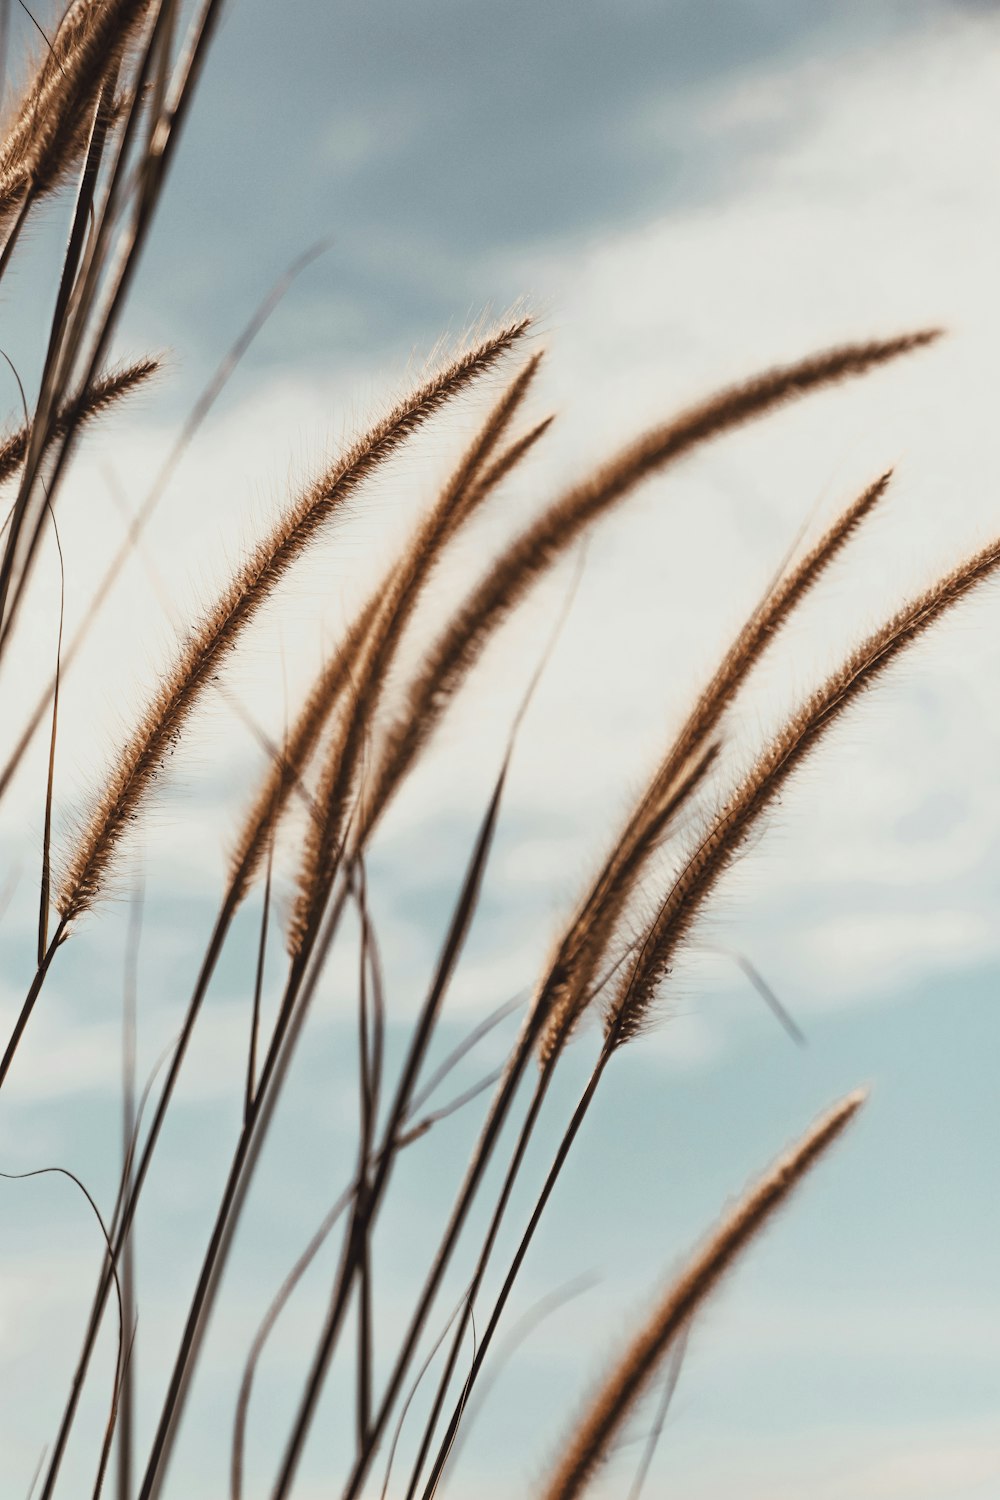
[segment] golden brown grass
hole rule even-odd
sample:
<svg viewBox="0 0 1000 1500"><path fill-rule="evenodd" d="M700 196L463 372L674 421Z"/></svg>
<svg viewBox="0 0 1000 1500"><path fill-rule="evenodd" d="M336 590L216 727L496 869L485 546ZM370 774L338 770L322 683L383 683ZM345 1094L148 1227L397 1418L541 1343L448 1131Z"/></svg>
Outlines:
<svg viewBox="0 0 1000 1500"><path fill-rule="evenodd" d="M939 336L939 330L927 330L887 340L840 347L767 372L722 391L641 436L595 472L571 487L505 550L458 609L439 639L431 646L402 711L388 733L372 776L362 828L369 831L380 818L394 791L429 740L450 701L472 669L492 635L525 597L532 586L562 558L583 532L645 480L727 432L826 385L862 375L880 365L927 345Z"/></svg>
<svg viewBox="0 0 1000 1500"><path fill-rule="evenodd" d="M14 118L7 124L0 149L0 229L7 226L27 199L49 194L63 184L85 151L93 116L103 89L108 88L107 108L114 110L115 79L125 50L140 28L150 8L150 0L77 0L65 14L31 82L19 102Z"/></svg>
<svg viewBox="0 0 1000 1500"><path fill-rule="evenodd" d="M196 634L181 651L164 682L150 702L133 738L120 752L83 833L68 860L55 900L63 930L93 904L102 886L124 832L134 820L171 747L205 687L239 637L302 553L352 500L362 485L403 446L411 434L494 364L528 330L530 320L523 318L507 323L449 361L357 439L283 515L235 574Z"/></svg>
<svg viewBox="0 0 1000 1500"><path fill-rule="evenodd" d="M289 1497L332 1361L348 1357L355 1372L355 1440L341 1494L353 1500L369 1485L382 1444L410 1411L415 1374L447 1274L472 1245L466 1297L433 1348L445 1351L405 1486L406 1500L433 1500L538 1226L616 1050L645 1029L679 952L717 886L792 775L866 688L948 611L1000 568L1000 542L979 550L872 632L766 742L742 778L724 782L728 731L750 674L880 501L890 476L875 481L774 581L704 686L560 933L500 1069L458 1189L403 1323L388 1339L373 1246L400 1152L418 1138L427 1151L439 1122L481 1098L482 1083L428 1109L426 1101L483 1030L481 1026L439 1067L432 1054L448 993L477 912L520 717L505 747L422 1004L386 1050L387 1005L364 865L380 820L494 635L586 532L644 483L779 407L927 346L933 330L837 347L730 386L646 431L568 485L451 600L441 563L462 527L491 504L550 427L527 410L541 373L538 353L507 374L459 460L323 663L285 733L259 732L274 749L239 828L214 919L161 1079L133 1109L135 1010L125 1048L124 1171L81 1348L40 1481L41 1500L54 1500L82 1399L112 1293L132 1300L132 1232L211 983L252 883L267 865L246 1042L231 1063L242 1114L170 1368L143 1371L161 1392L149 1452L133 1469L134 1424L127 1340L143 1323L124 1305L112 1391L94 1446L103 1477L119 1444L118 1500L160 1496L201 1350L271 1122L291 1087L292 1065L347 910L358 915L358 1138L337 1205L345 1220L336 1269L309 1351L271 1497ZM219 0L202 0L188 46L176 46L178 8L145 0L76 0L10 117L0 148L0 280L19 249L20 230L60 185L78 189L34 410L0 445L0 483L21 474L0 557L0 649L19 649L20 607L42 536L57 523L60 477L72 460L75 433L150 378L153 360L106 371L108 348L220 10ZM0 778L0 798L50 705L49 776L38 809L43 835L38 959L0 1064L2 1085L62 940L105 891L128 832L153 795L162 764L266 603L275 603L305 550L327 545L363 490L416 431L522 348L532 320L514 315L448 357L346 447L306 491L287 502L194 629L119 750L67 855L54 900L59 926L47 943L49 850L57 745L74 745L56 694L43 699ZM582 1493L690 1317L858 1110L859 1094L831 1111L729 1214L658 1303L575 1425L544 1494L562 1500ZM529 1148L575 1021L597 1000L606 1024L595 1062L504 1267L489 1281L516 1192L535 1165ZM295 901L286 929L291 956L270 1007L261 1002L274 980L268 954L274 848L295 800L305 808ZM254 1370L287 1297L335 1221L332 1214L294 1268L253 1342L237 1399L232 1483L239 1492ZM654 854L722 796L637 942L629 941L633 911L648 894ZM417 639L423 602L443 606L444 623L429 643ZM477 1338L471 1365L462 1356L472 1320ZM548 1435L557 1413L546 1409L539 1420ZM387 1339L376 1362L373 1328ZM521 1087L540 1054L533 1088Z"/></svg>
<svg viewBox="0 0 1000 1500"><path fill-rule="evenodd" d="M617 1045L636 1035L646 1023L657 989L721 875L730 866L758 822L785 785L819 743L823 736L895 660L945 614L1000 568L1000 541L994 541L976 552L894 614L886 623L869 635L771 738L671 887L641 940L638 954L630 964L605 1015L606 1034Z"/></svg>
<svg viewBox="0 0 1000 1500"><path fill-rule="evenodd" d="M595 979L653 852L658 848L677 809L698 786L704 744L773 639L781 631L885 493L891 476L887 472L862 492L801 558L776 581L737 635L667 751L619 835L612 850L556 948L551 972L546 982L550 1015L539 1043L543 1061L563 1041L590 1000Z"/></svg>
<svg viewBox="0 0 1000 1500"><path fill-rule="evenodd" d="M691 1317L714 1290L750 1241L757 1235L852 1120L866 1098L863 1090L850 1094L815 1123L796 1146L783 1155L720 1222L715 1231L675 1279L578 1418L563 1453L542 1493L544 1500L573 1500L585 1490L616 1436L650 1386L650 1381Z"/></svg>
<svg viewBox="0 0 1000 1500"><path fill-rule="evenodd" d="M130 363L115 371L110 372L92 385L85 394L59 413L53 425L51 436L54 441L66 433L71 422L86 424L107 412L126 396L149 380L159 367L159 360L148 358ZM24 462L30 436L30 426L23 425L0 441L0 484L11 478Z"/></svg>
<svg viewBox="0 0 1000 1500"><path fill-rule="evenodd" d="M310 820L298 880L298 896L289 928L289 951L297 955L317 922L344 840L361 755L400 641L430 575L445 548L524 453L532 435L507 452L487 470L487 464L525 398L538 369L542 355L536 354L516 375L488 415L476 437L447 484L364 611L372 610L372 625L364 635L349 669L349 703L326 757L317 792L318 814Z"/></svg>

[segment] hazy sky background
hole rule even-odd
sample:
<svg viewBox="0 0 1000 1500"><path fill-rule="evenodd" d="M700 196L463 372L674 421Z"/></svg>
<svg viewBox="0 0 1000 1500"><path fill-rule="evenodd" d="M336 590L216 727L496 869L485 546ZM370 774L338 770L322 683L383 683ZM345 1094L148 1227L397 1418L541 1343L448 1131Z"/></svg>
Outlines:
<svg viewBox="0 0 1000 1500"><path fill-rule="evenodd" d="M731 775L785 708L907 591L1000 528L996 265L1000 248L1000 22L994 4L840 3L270 4L231 0L118 344L123 353L166 347L170 366L156 391L87 445L61 503L70 620L82 614L100 560L150 483L176 423L275 275L316 238L333 237L261 335L182 469L93 649L67 684L59 774L61 837L188 618L282 497L449 332L525 296L549 351L534 410L559 412L551 443L455 566L460 580L511 523L620 442L718 383L829 343L941 322L950 336L931 351L736 435L638 495L589 542L571 611L522 733L481 919L451 997L444 1042L526 984L671 726L793 541L891 464L897 473L887 506L761 673L730 731ZM753 1500L994 1500L1000 1481L1000 1308L996 1161L1000 864L1000 651L995 588L949 623L825 745L720 896L663 1004L663 1026L616 1060L527 1265L510 1322L558 1286L588 1284L525 1343L478 1420L447 1493L493 1499L530 1492L578 1399L662 1278L739 1187L838 1093L870 1080L866 1116L698 1323L647 1493ZM140 1072L173 1035L225 865L227 834L260 759L241 721L219 701L203 714L112 903L61 954L0 1111L0 1169L65 1163L110 1200L116 1137L121 966L130 889L145 879ZM351 952L343 953L247 1226L167 1490L199 1500L225 1493L234 1381L257 1316L348 1173L354 1128ZM413 1016L511 716L574 583L573 559L499 641L382 832L371 872L393 1015ZM252 908L223 966L139 1229L141 1448L206 1232L206 1215L236 1129L257 907ZM4 1183L0 1219L0 1490L22 1494L62 1402L100 1252L94 1224L63 1182ZM233 664L233 691L272 727L472 424L472 407L421 440L415 468L398 468L306 567ZM380 1234L378 1275L386 1321L402 1319L475 1128L474 1109L414 1150ZM329 1256L288 1312L254 1396L250 1495L264 1495L333 1263ZM13 1016L30 973L42 762L34 760L1 815L4 862L24 872L0 932L0 998ZM0 302L4 345L29 381L63 229L53 207ZM297 1495L324 1496L352 1422L347 1371L333 1379ZM28 695L52 661L51 567L5 693ZM756 963L806 1030L807 1048L793 1047L739 976L732 950ZM65 1474L67 1496L92 1476L108 1363ZM593 1051L577 1045L533 1169L538 1176ZM626 1494L639 1448L625 1447L600 1492ZM472 1082L500 1056L497 1043L456 1082Z"/></svg>

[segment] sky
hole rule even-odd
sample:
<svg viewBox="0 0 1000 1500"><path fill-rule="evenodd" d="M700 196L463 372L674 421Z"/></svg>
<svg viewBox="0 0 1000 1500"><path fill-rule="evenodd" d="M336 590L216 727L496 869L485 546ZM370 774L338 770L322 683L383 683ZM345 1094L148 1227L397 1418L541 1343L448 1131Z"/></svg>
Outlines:
<svg viewBox="0 0 1000 1500"><path fill-rule="evenodd" d="M440 580L456 587L510 529L621 442L726 381L838 341L941 325L948 336L924 353L736 433L637 494L543 587L490 650L371 851L372 902L385 958L393 1056L418 1005L511 721L540 658L559 629L519 736L480 914L445 1010L441 1047L527 985L670 730L791 546L891 465L887 502L760 670L727 725L726 778L860 636L913 590L1000 529L996 384L1000 15L987 3L555 3L286 6L231 0L119 338L120 352L166 351L156 387L86 443L60 504L69 622L81 618L104 556L153 480L179 421L275 276L312 242L332 242L283 300L179 468L138 555L65 689L57 780L58 839L69 840L88 792L183 631L279 502L446 337L525 298L546 356L531 411L558 413L549 441ZM986 588L868 698L813 759L719 893L661 999L656 1029L615 1059L547 1214L511 1307L511 1328L559 1288L567 1300L519 1344L471 1429L445 1490L498 1500L536 1485L579 1403L658 1288L742 1186L839 1094L870 1084L863 1117L696 1322L646 1494L873 1500L993 1500L1000 1482L997 1131L1000 671L996 589ZM141 1074L173 1035L226 867L229 832L262 761L235 703L275 730L469 432L479 405L432 429L298 573L232 662L227 693L207 703L136 838L116 893L61 953L0 1110L0 1169L71 1166L107 1205L116 1171L122 973L132 893L145 889L139 972ZM255 1321L350 1170L355 1118L351 942L347 934L252 1202L166 1489L199 1500L225 1492L234 1390ZM227 949L138 1229L140 1452L236 1128L258 908ZM64 1180L4 1183L0 1235L0 1488L23 1494L65 1392L101 1248L94 1223ZM479 1121L473 1104L412 1149L379 1232L380 1359L413 1296ZM43 756L37 751L0 812L0 848L18 883L0 928L0 1006L13 1017L31 971ZM257 1381L247 1493L266 1495L333 1264L332 1250L290 1306ZM61 243L63 202L39 224L0 302L4 344L29 384ZM25 704L52 662L55 557L48 553L27 612L24 651L5 668L4 703ZM350 1370L335 1368L296 1494L325 1496L350 1439ZM573 1047L509 1218L508 1252L594 1054L593 1030ZM64 1494L90 1483L112 1347L109 1340L65 1471ZM735 958L756 965L806 1034L796 1048L746 982ZM649 1417L644 1413L593 1492L627 1494ZM277 990L295 836L279 860L271 983ZM456 1090L498 1063L507 1028L475 1054Z"/></svg>

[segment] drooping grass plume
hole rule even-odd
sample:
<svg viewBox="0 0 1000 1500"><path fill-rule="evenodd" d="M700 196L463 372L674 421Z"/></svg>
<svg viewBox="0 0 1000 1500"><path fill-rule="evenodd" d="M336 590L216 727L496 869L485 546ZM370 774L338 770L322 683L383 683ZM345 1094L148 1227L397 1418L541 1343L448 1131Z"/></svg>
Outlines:
<svg viewBox="0 0 1000 1500"><path fill-rule="evenodd" d="M760 602L729 647L655 771L593 883L558 944L547 981L551 1011L539 1045L541 1059L563 1041L590 1000L596 975L627 905L662 838L672 801L698 761L701 749L766 649L837 557L886 492L892 471L883 474L850 504L796 564L786 570Z"/></svg>
<svg viewBox="0 0 1000 1500"><path fill-rule="evenodd" d="M606 1457L613 1442L650 1387L650 1383L694 1312L716 1288L726 1272L847 1126L866 1098L864 1090L848 1096L815 1123L798 1144L774 1164L761 1180L747 1192L667 1290L646 1324L631 1342L583 1411L542 1494L542 1500L573 1500L583 1493Z"/></svg>
<svg viewBox="0 0 1000 1500"><path fill-rule="evenodd" d="M447 707L497 629L508 618L536 582L553 566L588 527L627 496L639 483L713 439L811 391L856 376L932 342L941 331L926 330L892 339L844 346L771 370L742 384L729 387L664 424L650 430L585 479L571 488L503 552L458 610L430 650L399 715L388 734L369 790L362 826L370 832L399 784L430 738Z"/></svg>
<svg viewBox="0 0 1000 1500"><path fill-rule="evenodd" d="M125 538L108 563L92 596L89 608L64 652L63 661L64 671L71 666L120 574L153 514L182 455L190 445L241 361L297 277L320 252L321 246L315 246L294 261L270 288L196 400L164 462L160 467L151 489L130 524ZM14 747L0 771L0 800L5 793L46 713L54 691L54 681L50 680L24 725Z"/></svg>
<svg viewBox="0 0 1000 1500"><path fill-rule="evenodd" d="M122 750L67 866L56 900L63 930L93 903L104 882L124 832L135 819L168 750L178 736L204 688L238 638L298 558L344 508L362 485L417 429L498 360L527 331L531 320L523 318L507 323L447 363L352 444L327 472L291 506L235 574L201 627L185 647L146 710L136 734Z"/></svg>
<svg viewBox="0 0 1000 1500"><path fill-rule="evenodd" d="M489 496L494 485L508 473L514 459L504 454L488 476L482 472L522 403L539 368L541 353L536 353L518 373L494 405L456 469L374 596L380 601L370 629L363 641L350 678L349 707L327 753L316 796L318 815L309 823L298 881L299 890L289 929L289 949L294 954L299 952L322 907L343 840L360 758L397 648L432 571L448 543Z"/></svg>
<svg viewBox="0 0 1000 1500"><path fill-rule="evenodd" d="M302 778L330 715L334 712L347 685L357 654L372 626L380 601L374 594L358 613L348 631L318 675L289 733L286 745L272 760L244 820L231 860L232 878L240 900L258 871L271 835L293 790L303 786Z"/></svg>
<svg viewBox="0 0 1000 1500"><path fill-rule="evenodd" d="M63 184L85 152L93 112L106 82L112 82L126 46L135 38L150 8L150 0L77 0L66 13L0 143L0 229L9 224L25 201L50 193Z"/></svg>
<svg viewBox="0 0 1000 1500"><path fill-rule="evenodd" d="M102 415L151 378L161 366L156 358L145 358L109 372L92 385L86 393L62 409L51 427L51 440L56 440L65 434L71 423L88 423ZM12 477L24 461L30 437L30 429L23 425L0 442L0 484Z"/></svg>
<svg viewBox="0 0 1000 1500"><path fill-rule="evenodd" d="M868 636L807 700L770 741L727 802L717 820L681 870L644 935L637 955L629 967L605 1015L605 1033L617 1046L639 1033L646 1023L658 987L720 877L729 868L765 812L822 737L895 660L947 612L1000 569L1000 539L985 546L900 609L885 624Z"/></svg>

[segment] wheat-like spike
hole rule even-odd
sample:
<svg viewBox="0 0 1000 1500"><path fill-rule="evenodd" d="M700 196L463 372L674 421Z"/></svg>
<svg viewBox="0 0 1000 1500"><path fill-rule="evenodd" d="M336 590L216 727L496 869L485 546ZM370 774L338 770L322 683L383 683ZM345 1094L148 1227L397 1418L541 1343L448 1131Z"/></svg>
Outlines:
<svg viewBox="0 0 1000 1500"><path fill-rule="evenodd" d="M633 1339L585 1408L542 1494L542 1500L574 1500L583 1493L605 1459L616 1436L634 1412L661 1363L691 1317L718 1286L724 1275L844 1130L866 1099L865 1090L849 1095L818 1120L796 1145L782 1156L719 1223L713 1233L669 1287L645 1325Z"/></svg>
<svg viewBox="0 0 1000 1500"><path fill-rule="evenodd" d="M621 890L629 891L638 879L649 852L662 838L680 810L700 786L717 757L719 744L712 744L693 756L676 780L671 794L644 824L644 837L636 839L627 858L619 855L621 846L616 846L612 856L617 879L602 903L600 876L568 926L536 992L536 1007L546 1016L538 1037L538 1060L543 1069L551 1063L602 986L593 982L602 958L610 944L624 902L616 899Z"/></svg>
<svg viewBox="0 0 1000 1500"><path fill-rule="evenodd" d="M499 487L508 476L537 444L549 429L555 419L554 414L550 414L504 448L493 462L485 468L480 479L471 487L463 509L463 518L466 507L470 513L479 507L484 497Z"/></svg>
<svg viewBox="0 0 1000 1500"><path fill-rule="evenodd" d="M315 798L320 814L309 823L298 879L298 894L289 926L289 949L294 956L301 948L315 921L340 850L360 757L394 653L431 571L449 541L491 492L482 482L483 469L523 401L543 357L538 352L524 365L492 408L459 465L375 595L380 602L374 623L364 640L351 685L350 711L344 714L325 760Z"/></svg>
<svg viewBox="0 0 1000 1500"><path fill-rule="evenodd" d="M699 751L767 647L885 494L892 473L888 471L862 492L829 527L804 556L779 579L740 630L636 804L617 841L558 944L554 966L559 982L550 989L553 999L551 1014L539 1040L539 1055L543 1062L566 1037L592 998L592 982L651 854L659 845L677 789L685 785L699 760Z"/></svg>
<svg viewBox="0 0 1000 1500"><path fill-rule="evenodd" d="M138 812L171 745L175 741L206 684L219 669L225 655L297 559L378 468L399 450L411 434L475 379L489 370L531 325L526 317L498 329L446 364L352 444L330 469L290 507L237 571L206 620L183 650L144 714L137 731L122 750L64 873L56 904L64 927L92 904L104 880L121 837Z"/></svg>
<svg viewBox="0 0 1000 1500"><path fill-rule="evenodd" d="M447 706L485 648L486 643L538 579L566 553L585 528L618 503L643 480L716 437L814 389L857 375L935 340L939 330L926 330L888 340L844 346L765 373L749 381L726 389L665 424L652 429L559 499L509 546L461 606L426 657L423 668L411 687L405 707L387 736L369 795L374 823L434 731Z"/></svg>
<svg viewBox="0 0 1000 1500"><path fill-rule="evenodd" d="M152 358L145 358L108 373L92 383L86 393L61 409L51 427L51 434L53 441L64 435L72 422L87 423L101 415L153 375L159 369L159 361ZM10 478L24 461L30 436L30 426L24 425L0 442L0 484Z"/></svg>
<svg viewBox="0 0 1000 1500"><path fill-rule="evenodd" d="M77 0L66 13L0 144L0 227L11 219L28 191L36 196L51 192L62 184L85 148L94 107L102 87L138 31L149 8L150 0Z"/></svg>
<svg viewBox="0 0 1000 1500"><path fill-rule="evenodd" d="M645 1026L658 986L719 878L731 865L757 823L824 734L896 658L949 610L1000 568L1000 543L998 539L972 555L899 611L857 647L838 670L816 689L762 752L757 761L729 799L717 821L684 866L648 928L639 951L605 1016L605 1033L617 1045L635 1036Z"/></svg>
<svg viewBox="0 0 1000 1500"><path fill-rule="evenodd" d="M274 758L245 819L230 862L234 901L241 901L257 873L267 848L269 836L279 820L293 789L300 783L324 728L347 686L359 651L374 622L380 600L374 595L358 614L342 641L321 671L300 710L281 755Z"/></svg>

